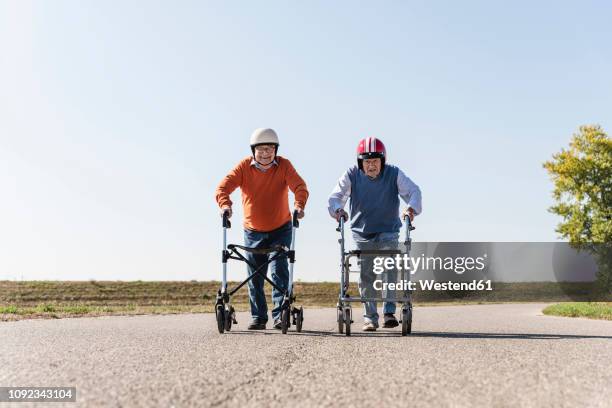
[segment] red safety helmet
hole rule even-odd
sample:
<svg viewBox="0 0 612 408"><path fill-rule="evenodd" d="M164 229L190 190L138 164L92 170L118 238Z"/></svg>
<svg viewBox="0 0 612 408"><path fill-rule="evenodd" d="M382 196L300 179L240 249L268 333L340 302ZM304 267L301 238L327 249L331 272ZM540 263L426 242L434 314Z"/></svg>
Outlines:
<svg viewBox="0 0 612 408"><path fill-rule="evenodd" d="M381 171L385 164L386 158L386 150L384 145L382 141L374 137L368 137L361 140L358 145L357 150L357 156L358 166L360 170L363 170L363 160L368 159L381 158Z"/></svg>

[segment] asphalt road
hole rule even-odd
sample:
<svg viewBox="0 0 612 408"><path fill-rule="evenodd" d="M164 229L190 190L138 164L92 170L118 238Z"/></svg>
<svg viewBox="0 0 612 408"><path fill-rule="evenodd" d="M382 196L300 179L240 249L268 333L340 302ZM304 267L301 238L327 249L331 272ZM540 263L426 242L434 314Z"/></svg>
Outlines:
<svg viewBox="0 0 612 408"><path fill-rule="evenodd" d="M412 337L401 337L399 329L386 329L371 333L361 333L361 317L354 320L352 337L336 334L335 309L306 309L304 332L284 335L272 328L262 332L245 331L248 318L244 313L238 316L239 324L228 334L218 335L213 314L85 318L53 320L35 320L0 323L0 386L77 386L77 402L66 406L326 406L434 406L450 407L473 406L612 406L612 322L543 316L541 311L543 304L415 307Z"/></svg>

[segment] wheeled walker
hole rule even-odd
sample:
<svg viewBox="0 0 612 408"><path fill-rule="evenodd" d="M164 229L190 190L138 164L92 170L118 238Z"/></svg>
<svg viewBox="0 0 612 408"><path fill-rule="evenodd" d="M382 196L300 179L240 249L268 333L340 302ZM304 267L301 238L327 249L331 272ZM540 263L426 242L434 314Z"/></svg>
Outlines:
<svg viewBox="0 0 612 408"><path fill-rule="evenodd" d="M280 245L276 245L270 248L255 248L232 244L227 245L227 229L232 227L227 213L224 213L222 218L223 236L222 263L222 282L217 294L215 307L216 319L219 333L231 330L232 324L237 324L235 310L231 303L231 296L254 277L259 274L277 290L283 293L283 299L281 305L281 332L286 334L293 321L297 332L301 332L303 321L303 307L294 307L295 298L293 291L293 270L295 259L295 242L296 230L299 226L298 212L294 211L292 218L292 235L290 248ZM273 255L252 274L233 289L228 289L227 278L227 260L233 259L245 262L255 270L255 266L240 251L249 252L255 254ZM283 290L267 277L267 268L270 263L282 257L287 257L289 261L289 274L287 290Z"/></svg>
<svg viewBox="0 0 612 408"><path fill-rule="evenodd" d="M412 310L411 291L406 287L402 292L402 297L362 297L361 294L357 297L350 296L348 292L350 279L349 274L356 271L351 271L351 258L355 258L359 266L362 256L391 256L409 254L411 247L411 240L410 235L411 231L415 229L410 221L410 217L405 216L405 252L400 249L389 249L355 250L345 251L345 246L344 227L345 221L343 217L340 218L337 230L341 234L339 239L341 259L340 266L340 290L337 308L337 314L338 332L347 336L351 336L352 312L351 303L356 302L394 302L402 304L401 311L401 335L405 336L411 333L412 319ZM402 268L399 274L401 281L407 281L410 277L410 272L406 268Z"/></svg>

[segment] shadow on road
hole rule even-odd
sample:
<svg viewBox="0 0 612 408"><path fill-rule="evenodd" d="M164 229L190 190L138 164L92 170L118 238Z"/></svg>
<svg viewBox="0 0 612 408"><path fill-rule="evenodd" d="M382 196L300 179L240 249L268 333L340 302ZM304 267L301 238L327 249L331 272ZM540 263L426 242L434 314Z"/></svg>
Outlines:
<svg viewBox="0 0 612 408"><path fill-rule="evenodd" d="M430 337L453 338L465 338L488 339L522 339L533 340L576 339L612 339L612 336L582 335L550 334L528 333L472 333L450 332L414 332L409 336L414 337Z"/></svg>
<svg viewBox="0 0 612 408"><path fill-rule="evenodd" d="M266 330L256 330L250 331L246 330L234 330L225 334L231 335L235 334L240 335L265 335L284 335L278 330L272 330L268 329ZM331 336L337 334L332 332L326 331L314 331L304 330L300 333L293 331L289 331L286 335L293 336Z"/></svg>
<svg viewBox="0 0 612 408"><path fill-rule="evenodd" d="M475 333L453 332L412 332L408 337L422 337L445 338L468 339L497 339L550 340L585 339L612 339L612 336L582 335L554 334L528 333ZM288 332L287 335L292 336L340 337L346 337L346 335L331 331L304 330L300 333L293 331ZM401 337L400 331L379 331L366 333L360 332L353 332L351 337L368 338ZM273 330L266 330L262 331L231 331L228 335L282 335L281 331Z"/></svg>

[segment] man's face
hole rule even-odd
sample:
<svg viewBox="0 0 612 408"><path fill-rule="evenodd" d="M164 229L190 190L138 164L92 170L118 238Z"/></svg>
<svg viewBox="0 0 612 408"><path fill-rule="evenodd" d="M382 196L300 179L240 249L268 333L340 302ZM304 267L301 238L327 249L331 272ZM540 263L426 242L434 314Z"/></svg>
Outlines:
<svg viewBox="0 0 612 408"><path fill-rule="evenodd" d="M380 174L381 166L381 159L379 158L376 158L372 159L364 159L362 165L363 163L363 169L367 176L371 178L375 178Z"/></svg>
<svg viewBox="0 0 612 408"><path fill-rule="evenodd" d="M271 144L269 145L259 145L254 148L255 152L255 160L259 163L265 166L270 165L273 161L275 157L275 146Z"/></svg>

